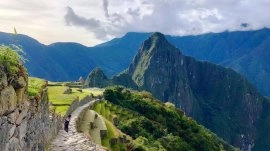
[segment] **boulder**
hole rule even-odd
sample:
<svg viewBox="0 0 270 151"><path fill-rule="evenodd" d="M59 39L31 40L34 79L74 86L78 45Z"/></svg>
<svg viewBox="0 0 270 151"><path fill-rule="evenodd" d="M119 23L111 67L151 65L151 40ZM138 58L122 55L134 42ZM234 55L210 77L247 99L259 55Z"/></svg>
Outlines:
<svg viewBox="0 0 270 151"><path fill-rule="evenodd" d="M13 87L11 86L9 86L5 88L0 92L1 96L0 94L0 114L2 114L8 111L12 111L16 108L17 104L17 98L16 93Z"/></svg>
<svg viewBox="0 0 270 151"><path fill-rule="evenodd" d="M9 122L14 124L15 123L17 118L18 118L19 114L19 110L17 109L15 109L14 112L10 113L7 117Z"/></svg>
<svg viewBox="0 0 270 151"><path fill-rule="evenodd" d="M20 76L20 77L12 81L14 82L11 83L12 85L15 89L19 89L25 87L27 84L25 79L23 78L25 77Z"/></svg>
<svg viewBox="0 0 270 151"><path fill-rule="evenodd" d="M17 138L13 137L8 141L10 142L6 145L6 149L4 150L11 151L17 151L21 150L19 144L19 140Z"/></svg>
<svg viewBox="0 0 270 151"><path fill-rule="evenodd" d="M17 119L16 120L16 125L20 125L25 117L27 116L27 110L23 110L19 115Z"/></svg>
<svg viewBox="0 0 270 151"><path fill-rule="evenodd" d="M13 137L14 133L16 129L16 125L13 125L9 131L9 138Z"/></svg>

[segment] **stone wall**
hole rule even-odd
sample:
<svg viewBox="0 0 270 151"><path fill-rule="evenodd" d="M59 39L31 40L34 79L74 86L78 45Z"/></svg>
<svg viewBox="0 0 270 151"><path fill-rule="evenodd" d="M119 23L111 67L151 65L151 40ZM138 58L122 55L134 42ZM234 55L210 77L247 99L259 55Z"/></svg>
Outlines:
<svg viewBox="0 0 270 151"><path fill-rule="evenodd" d="M46 146L50 141L57 133L62 123L62 118L54 114L50 114L48 101L47 94L47 90L45 89L41 92L40 97L34 97L28 100L27 89L27 75L22 75L18 74L15 76L11 77L2 70L0 64L0 151L15 151L20 150L31 151L36 151L45 150Z"/></svg>
<svg viewBox="0 0 270 151"><path fill-rule="evenodd" d="M67 112L66 113L65 117L66 117L73 112L76 108L85 104L91 101L92 99L93 101L93 98L87 95L86 97L81 100L78 99L80 98L75 99L70 106Z"/></svg>

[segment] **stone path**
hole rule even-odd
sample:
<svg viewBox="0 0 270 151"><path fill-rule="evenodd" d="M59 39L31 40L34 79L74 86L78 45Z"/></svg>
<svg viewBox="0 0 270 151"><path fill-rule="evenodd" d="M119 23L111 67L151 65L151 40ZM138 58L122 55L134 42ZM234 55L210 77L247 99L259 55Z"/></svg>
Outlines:
<svg viewBox="0 0 270 151"><path fill-rule="evenodd" d="M92 101L90 102L77 108L71 115L72 115L69 127L69 131L68 133L62 129L59 132L55 139L52 142L50 148L50 150L55 151L106 151L102 147L98 145L93 142L89 141L89 139L81 133L78 133L76 129L76 121L81 111L87 107L95 102L96 101Z"/></svg>

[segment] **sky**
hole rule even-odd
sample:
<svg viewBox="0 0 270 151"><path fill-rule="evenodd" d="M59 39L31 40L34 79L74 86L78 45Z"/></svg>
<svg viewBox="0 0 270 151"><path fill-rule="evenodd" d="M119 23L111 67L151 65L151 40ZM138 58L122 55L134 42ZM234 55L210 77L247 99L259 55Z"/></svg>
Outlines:
<svg viewBox="0 0 270 151"><path fill-rule="evenodd" d="M109 40L116 37L120 37L124 35L128 32L153 32L158 31L167 34L176 36L187 35L195 35L204 33L215 32L243 30L254 30L266 27L270 27L270 0L0 0L0 32L14 32L14 26L18 34L25 34L45 44L50 44L56 42L77 42L88 46L92 46Z"/></svg>

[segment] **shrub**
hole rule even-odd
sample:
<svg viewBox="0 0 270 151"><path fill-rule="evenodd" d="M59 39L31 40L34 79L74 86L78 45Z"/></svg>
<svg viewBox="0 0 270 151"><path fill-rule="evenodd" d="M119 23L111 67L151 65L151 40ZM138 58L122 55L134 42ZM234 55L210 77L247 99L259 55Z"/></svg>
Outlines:
<svg viewBox="0 0 270 151"><path fill-rule="evenodd" d="M25 72L25 70L22 65L23 60L19 54L18 55L18 51L23 51L17 47L12 48L7 46L0 46L0 64L2 64L4 68L4 69L8 74L13 75L17 74L19 71L24 72Z"/></svg>

